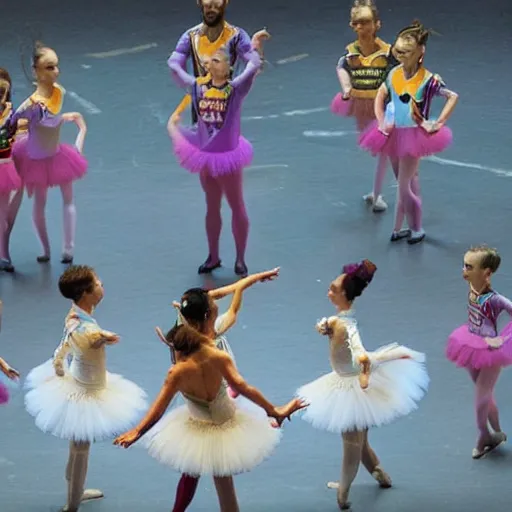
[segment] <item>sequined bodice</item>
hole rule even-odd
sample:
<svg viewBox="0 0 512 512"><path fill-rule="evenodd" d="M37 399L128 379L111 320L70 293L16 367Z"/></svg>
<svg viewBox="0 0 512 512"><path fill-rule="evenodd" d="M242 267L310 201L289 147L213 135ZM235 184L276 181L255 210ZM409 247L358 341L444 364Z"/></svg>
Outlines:
<svg viewBox="0 0 512 512"><path fill-rule="evenodd" d="M215 399L211 401L202 400L187 394L182 393L187 403L191 415L196 419L217 424L222 424L233 418L236 408L234 402L228 395L225 383L223 382Z"/></svg>

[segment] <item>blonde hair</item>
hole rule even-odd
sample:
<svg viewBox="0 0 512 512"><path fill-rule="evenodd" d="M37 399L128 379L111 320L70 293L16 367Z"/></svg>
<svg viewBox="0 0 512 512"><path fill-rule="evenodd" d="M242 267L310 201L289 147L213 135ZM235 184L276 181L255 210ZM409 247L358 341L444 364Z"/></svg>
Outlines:
<svg viewBox="0 0 512 512"><path fill-rule="evenodd" d="M472 253L481 253L480 267L483 269L489 269L493 274L497 271L501 263L501 257L496 249L488 246L484 244L484 245L473 246L469 248L467 252Z"/></svg>
<svg viewBox="0 0 512 512"><path fill-rule="evenodd" d="M373 0L354 0L352 5L352 9L360 8L364 8L365 7L370 9L372 13L374 20L374 22L380 21L380 17L378 11L378 10Z"/></svg>

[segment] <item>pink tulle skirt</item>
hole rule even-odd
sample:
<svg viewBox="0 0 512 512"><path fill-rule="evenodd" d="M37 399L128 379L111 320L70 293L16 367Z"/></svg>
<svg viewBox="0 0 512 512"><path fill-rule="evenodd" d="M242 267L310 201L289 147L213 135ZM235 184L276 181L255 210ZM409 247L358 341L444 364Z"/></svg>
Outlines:
<svg viewBox="0 0 512 512"><path fill-rule="evenodd" d="M0 405L3 405L9 402L9 391L6 385L1 382L0 383Z"/></svg>
<svg viewBox="0 0 512 512"><path fill-rule="evenodd" d="M331 112L342 117L354 117L359 131L362 131L368 127L371 122L375 120L374 105L374 99L360 98L350 98L347 100L343 100L342 93L336 94L331 103Z"/></svg>
<svg viewBox="0 0 512 512"><path fill-rule="evenodd" d="M73 146L66 144L59 144L57 151L53 156L41 159L34 159L29 156L27 151L28 137L24 137L15 142L13 149L13 158L16 168L30 195L36 187L43 187L47 188L57 186L74 181L83 177L87 173L88 163L84 156Z"/></svg>
<svg viewBox="0 0 512 512"><path fill-rule="evenodd" d="M504 327L499 336L504 339L504 343L498 348L491 348L485 341L483 337L470 332L467 324L462 325L452 332L449 337L446 349L446 354L447 358L459 367L471 369L480 369L485 367L500 366L507 366L512 364L512 321Z"/></svg>
<svg viewBox="0 0 512 512"><path fill-rule="evenodd" d="M388 136L384 135L378 128L376 120L359 136L359 145L374 155L381 154L391 157L396 157L400 158L408 156L410 157L419 158L439 153L445 150L452 143L453 137L452 132L448 127L444 126L438 131L434 133L428 133L423 129L419 127L393 128L391 132Z"/></svg>
<svg viewBox="0 0 512 512"><path fill-rule="evenodd" d="M18 173L13 160L9 158L10 159L0 159L0 193L5 194L9 193L16 190L20 189L22 185L21 179Z"/></svg>
<svg viewBox="0 0 512 512"><path fill-rule="evenodd" d="M173 142L174 152L181 166L193 173L199 173L206 170L211 176L219 176L241 171L252 163L253 155L253 150L252 146L248 140L240 136L238 145L234 150L223 152L209 152L201 150L191 142L177 130L173 130L171 134L171 138Z"/></svg>

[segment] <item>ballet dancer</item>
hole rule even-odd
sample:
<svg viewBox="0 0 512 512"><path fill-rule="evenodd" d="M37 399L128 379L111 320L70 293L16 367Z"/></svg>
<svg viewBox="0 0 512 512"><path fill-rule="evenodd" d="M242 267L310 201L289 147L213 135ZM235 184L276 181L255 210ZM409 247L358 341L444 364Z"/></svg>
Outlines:
<svg viewBox="0 0 512 512"><path fill-rule="evenodd" d="M44 432L69 441L69 457L66 472L66 479L68 483L68 499L64 512L77 512L82 501L103 498L103 491L92 489L83 490L87 473L90 447L92 443L113 438L125 430L136 425L147 408L145 392L136 385L119 375L107 372L105 347L119 342L120 338L117 334L101 329L92 315L104 295L103 285L92 268L85 266L70 266L59 279L59 289L63 297L72 301L71 309L66 318L62 339L52 359L31 371L27 377L25 386L28 391L25 397L26 410L35 418L36 426ZM71 363L67 361L68 354L72 356Z"/></svg>
<svg viewBox="0 0 512 512"><path fill-rule="evenodd" d="M243 292L251 286L259 282L269 281L278 277L279 267L273 270L252 275L245 278L232 285L208 291L201 288L193 288L186 291L183 295L180 303L174 302L173 304L179 311L179 317L183 316L188 324L201 333L215 341L217 348L229 354L234 364L236 363L232 350L225 336L226 332L235 325L242 304ZM177 487L173 512L181 512L186 510L193 500L199 480L197 476L190 475L183 473ZM232 294L232 300L230 306L226 312L219 316L216 301ZM236 399L239 395L238 391L228 386L227 391L231 398ZM165 338L158 327L157 333L162 341L168 345L167 339L173 335L170 331ZM170 346L173 365L176 361L172 346ZM273 427L279 426L272 422Z"/></svg>
<svg viewBox="0 0 512 512"><path fill-rule="evenodd" d="M512 364L512 322L508 323L498 335L497 319L504 310L512 316L512 302L492 289L491 277L500 267L501 258L497 251L487 246L478 246L470 249L464 256L463 277L469 284L468 311L468 322L452 332L448 340L446 352L448 359L460 367L466 369L475 385L475 404L476 420L479 433L478 441L472 453L473 459L480 459L506 441L507 437L500 427L499 413L494 395L494 390L502 368Z"/></svg>
<svg viewBox="0 0 512 512"><path fill-rule="evenodd" d="M10 240L10 236L17 214L18 209L13 209L14 216L10 216L11 196L22 190L22 182L16 169L12 156L12 149L17 126L13 123L13 112L11 100L12 82L8 71L0 67L0 270L7 272L14 272L15 269L12 263L9 248Z"/></svg>
<svg viewBox="0 0 512 512"><path fill-rule="evenodd" d="M59 75L59 59L54 50L40 43L36 43L32 57L32 67L37 83L36 91L19 107L14 116L15 120L24 119L28 120L28 136L20 139L13 148L13 159L30 196L34 195L33 219L36 230L43 249L43 254L36 259L40 263L50 262L50 246L47 229L45 213L48 189L55 186L60 186L63 200L63 217L64 237L61 263L69 264L73 262L76 221L76 210L73 198L73 182L86 174L87 162L82 153L87 128L83 116L78 112L61 113L65 91L57 82ZM60 129L63 122L75 122L79 131L74 147L60 142Z"/></svg>
<svg viewBox="0 0 512 512"><path fill-rule="evenodd" d="M10 366L4 359L0 357L0 371L11 381L18 381L20 374L17 370ZM0 381L0 404L6 404L9 400L9 390L7 385ZM3 310L3 304L0 299L0 330L1 330Z"/></svg>
<svg viewBox="0 0 512 512"><path fill-rule="evenodd" d="M168 65L175 78L177 69L186 70L187 61L192 60L193 75L197 78L206 76L208 72L208 64L212 56L221 48L227 48L230 56L230 65L234 68L242 62L251 62L258 64L263 63L263 40L268 39L270 36L266 30L257 31L251 39L245 30L225 22L225 13L229 0L196 0L202 14L202 23L187 30L179 39L175 49L168 60ZM191 104L191 96L187 94L170 118L174 120L181 115ZM192 107L192 123L197 123L197 112Z"/></svg>
<svg viewBox="0 0 512 512"><path fill-rule="evenodd" d="M319 333L329 337L330 347L330 359L333 372L325 375L299 389L297 395L309 404L302 418L319 429L341 434L343 442L343 457L340 483L330 482L328 487L337 489L338 506L343 510L350 508L349 493L361 462L382 488L392 487L391 479L383 469L368 440L368 429L389 423L401 416L405 416L417 408L417 403L423 396L428 386L429 378L424 365L425 356L406 347L396 344L382 347L373 352L367 352L361 341L353 307L355 299L361 295L373 278L377 266L365 259L362 263L346 265L343 269L343 273L332 282L328 291L328 297L337 310L337 314L328 318L323 318L316 326Z"/></svg>
<svg viewBox="0 0 512 512"><path fill-rule="evenodd" d="M272 427L265 416L250 408L245 408L241 402L233 401L227 394L225 382L261 408L280 425L295 412L306 406L301 400L295 399L281 407L274 406L255 388L249 385L238 372L229 354L217 349L214 339L205 336L193 329L182 316L182 324L174 327L167 337L167 342L173 345L176 355L176 363L169 371L163 386L150 411L136 428L118 437L114 443L126 448L145 436L149 454L164 464L189 475L204 476L213 475L221 512L238 512L239 508L233 481L233 475L252 470L270 456L280 440L281 431ZM174 409L161 419L170 402L179 391L188 404ZM205 317L209 314L206 303L202 312Z"/></svg>
<svg viewBox="0 0 512 512"><path fill-rule="evenodd" d="M241 134L241 119L242 105L251 88L254 79L259 69L259 62L249 62L242 74L230 81L231 71L228 51L222 49L215 53L209 62L209 73L207 77L197 79L179 67L176 72L181 84L193 96L193 108L198 112L198 124L189 129L178 125L179 117L171 122L168 127L176 155L181 165L191 172L199 174L201 184L206 196L207 209L205 222L209 251L207 259L198 269L199 274L209 273L221 266L219 251L219 244L222 225L221 210L222 199L225 195L232 212L232 228L236 249L235 274L245 277L248 273L245 256L249 230L249 222L243 195L243 169L251 163L253 156L253 147Z"/></svg>
<svg viewBox="0 0 512 512"><path fill-rule="evenodd" d="M351 10L350 26L357 35L357 40L347 46L345 55L339 60L337 67L337 73L342 92L337 94L331 104L331 111L337 115L354 117L360 133L375 119L374 102L378 90L386 78L389 71L398 64L391 50L391 45L378 38L377 34L381 27L381 20L376 6L373 0L354 0ZM372 193L363 196L364 201L371 205L374 212L384 212L388 207L381 194L387 166L387 156L381 153L378 157L377 169Z"/></svg>
<svg viewBox="0 0 512 512"><path fill-rule="evenodd" d="M415 21L399 32L393 51L401 65L393 68L379 90L375 102L375 113L377 121L371 124L360 136L360 146L372 153L389 157L398 183L397 202L394 228L391 237L392 242L407 238L410 245L424 241L425 235L422 222L422 203L419 189L418 172L421 157L440 153L452 143L452 131L444 125L452 113L458 100L457 94L447 89L441 77L433 74L425 68L423 64L429 32L419 21ZM429 120L430 108L435 95L444 98L446 102L437 120ZM407 220L408 228L403 230L404 216Z"/></svg>

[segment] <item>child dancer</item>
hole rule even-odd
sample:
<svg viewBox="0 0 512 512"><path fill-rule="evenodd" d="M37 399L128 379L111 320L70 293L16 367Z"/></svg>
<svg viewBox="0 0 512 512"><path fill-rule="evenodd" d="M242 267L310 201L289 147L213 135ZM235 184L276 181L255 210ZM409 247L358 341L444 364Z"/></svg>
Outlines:
<svg viewBox="0 0 512 512"><path fill-rule="evenodd" d="M408 238L408 243L413 244L423 241L425 234L422 223L422 205L417 178L420 159L425 156L439 153L448 147L452 140L452 132L444 125L452 113L458 100L458 95L447 89L439 76L433 74L424 67L423 63L429 32L420 22L416 21L399 32L394 48L394 53L401 65L391 70L378 92L375 102L375 114L377 119L360 137L360 145L372 153L389 156L398 184L396 215L391 241ZM446 99L446 103L438 119L434 121L429 119L431 105L434 96L440 96ZM388 125L385 103L389 100L388 113L392 112L394 123ZM403 229L404 216L406 216L409 229Z"/></svg>
<svg viewBox="0 0 512 512"><path fill-rule="evenodd" d="M0 67L0 270L8 272L14 272L14 267L12 264L9 249L9 243L10 235L18 209L15 209L12 220L9 213L10 207L11 195L22 189L22 182L15 167L12 157L12 149L16 128L13 122L13 113L11 99L12 82L8 72L4 69Z"/></svg>
<svg viewBox="0 0 512 512"><path fill-rule="evenodd" d="M458 328L450 335L446 351L448 359L460 367L467 369L475 385L475 404L476 418L479 435L477 444L472 453L474 459L478 460L507 440L507 436L501 429L498 410L494 396L494 389L502 368L512 364L512 322L508 323L498 336L497 323L499 315L504 311L512 316L512 302L492 289L491 278L500 266L501 258L497 251L486 246L478 246L470 249L464 256L463 277L469 284L468 322ZM489 429L489 423L493 433Z"/></svg>
<svg viewBox="0 0 512 512"><path fill-rule="evenodd" d="M193 128L184 128L171 119L168 126L175 153L181 165L191 172L199 174L202 187L205 193L207 206L206 221L206 228L209 250L208 258L198 269L199 274L209 273L221 266L219 251L219 243L222 225L221 210L222 199L224 194L232 211L232 229L236 247L235 274L246 277L248 270L245 261L245 254L249 229L249 222L243 196L243 169L251 163L253 156L253 147L241 134L241 111L243 102L250 90L254 79L260 67L260 63L249 62L243 73L230 81L231 71L228 52L223 49L214 54L209 63L209 76L197 79L178 67L175 72L181 81L181 85L189 91L193 99L193 108L198 112L198 124Z"/></svg>
<svg viewBox="0 0 512 512"><path fill-rule="evenodd" d="M330 360L333 371L298 389L298 395L310 404L302 418L317 428L343 435L343 457L340 483L328 483L329 487L338 489L337 500L341 510L350 508L349 497L350 488L361 463L382 487L391 487L391 480L380 465L380 461L369 444L368 433L370 428L384 425L417 409L417 403L423 396L428 386L429 378L424 365L424 355L397 344L382 347L373 352L367 352L361 341L353 308L354 300L361 295L373 278L377 267L367 259L359 264L345 265L342 274L331 283L328 296L338 313L328 318L324 318L316 325L320 334L329 336L330 346Z"/></svg>
<svg viewBox="0 0 512 512"><path fill-rule="evenodd" d="M384 81L390 69L398 64L391 51L391 46L378 38L377 34L381 27L381 22L377 8L373 0L354 0L351 11L350 27L357 33L357 40L346 47L346 54L338 61L337 72L342 91L335 96L331 105L332 112L339 115L355 117L358 129L361 133L375 118L374 101L378 90ZM362 198L372 206L374 212L381 212L387 210L387 205L383 199L381 193L387 165L387 155L379 155L373 191Z"/></svg>
<svg viewBox="0 0 512 512"><path fill-rule="evenodd" d="M233 475L252 470L269 456L280 441L281 431L270 426L266 417L230 399L226 391L226 382L266 412L269 417L275 418L279 425L288 417L305 406L301 400L292 400L283 407L276 407L267 401L257 389L247 384L226 352L217 349L214 340L203 335L188 325L182 316L182 325L175 326L167 337L169 343L175 347L177 362L169 371L161 391L149 412L137 427L117 438L115 444L127 448L147 434L147 443L149 454L164 464L190 475L213 476L219 500L220 509L224 512L238 512L239 508L233 481ZM166 409L177 393L182 393L187 405L175 408L163 417ZM206 304L202 312L204 317L208 315Z"/></svg>
<svg viewBox="0 0 512 512"><path fill-rule="evenodd" d="M19 372L10 366L4 359L0 357L0 371L9 379L13 381L17 381L20 376ZM9 400L9 392L8 388L4 383L0 381L0 404L6 404ZM0 331L1 329L2 318L3 310L3 304L0 299Z"/></svg>
<svg viewBox="0 0 512 512"><path fill-rule="evenodd" d="M85 266L70 266L59 279L59 288L62 295L72 301L72 307L66 318L63 336L53 358L30 372L26 381L27 393L25 399L26 410L35 418L36 425L44 432L69 441L69 456L66 474L68 485L68 501L64 511L76 512L82 501L104 497L100 490L84 490L91 443L112 438L137 423L147 406L144 391L120 375L108 373L106 369L106 346L118 343L120 338L117 334L101 329L92 315L96 307L104 297L103 285L92 268ZM66 357L71 354L72 358L69 365Z"/></svg>
<svg viewBox="0 0 512 512"><path fill-rule="evenodd" d="M76 112L61 114L65 90L55 82L59 75L59 62L57 54L50 48L37 42L33 52L32 66L37 82L36 92L20 106L15 115L15 120L28 119L28 137L23 138L15 145L13 154L17 169L26 186L30 197L34 193L33 221L43 249L43 254L36 259L41 263L50 261L50 247L46 224L45 212L48 189L55 186L60 186L63 200L63 215L64 239L61 263L69 264L73 261L76 220L76 210L73 198L73 181L82 178L87 170L87 160L81 155L86 132L86 126L82 115ZM80 130L74 147L60 142L60 129L63 122L74 122Z"/></svg>

